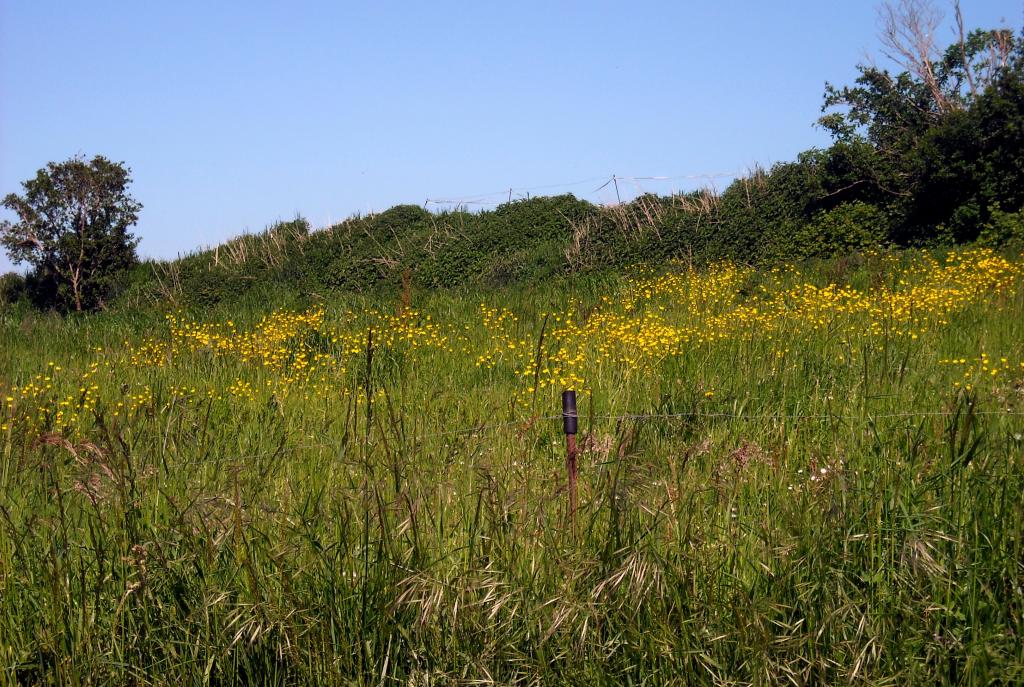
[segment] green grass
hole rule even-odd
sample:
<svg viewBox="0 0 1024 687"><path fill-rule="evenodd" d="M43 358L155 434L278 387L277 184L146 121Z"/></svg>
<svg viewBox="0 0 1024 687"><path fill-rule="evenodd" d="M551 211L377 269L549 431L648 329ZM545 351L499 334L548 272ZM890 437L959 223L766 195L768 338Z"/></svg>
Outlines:
<svg viewBox="0 0 1024 687"><path fill-rule="evenodd" d="M826 311L813 327L798 304L769 328L709 319L807 282L906 292L935 266L910 253L822 263L804 272L749 273L716 296L699 291L707 277L691 274L682 290L645 297L628 277L612 275L488 293L440 291L411 294L416 331L430 319L451 337L449 348L389 339L370 311L399 312L401 294L255 303L191 313L200 322L232 322L247 332L278 305L323 307L323 320L281 343L286 361L269 367L208 346L178 347L160 365L129 362L144 341L173 341L162 311L133 311L69 318L9 311L0 314L0 400L41 376L42 392L6 404L0 447L0 680L24 684L871 684L1008 684L1024 682L1024 504L1024 273L1017 267L1006 290L988 290L947 312L877 319ZM592 359L605 330L571 341L552 312L580 327L604 310L627 318L639 337L651 321L730 331L719 340L703 335L627 362ZM557 374L541 389L541 369L577 345L589 357L580 388L580 507L574 519L568 514ZM94 362L95 401L72 420L55 416ZM480 302L516 313L501 341L481 323ZM298 354L318 354L339 368L295 381ZM501 347L493 368L474 362ZM331 332L347 334L358 347L331 341ZM254 391L228 393L241 380Z"/></svg>

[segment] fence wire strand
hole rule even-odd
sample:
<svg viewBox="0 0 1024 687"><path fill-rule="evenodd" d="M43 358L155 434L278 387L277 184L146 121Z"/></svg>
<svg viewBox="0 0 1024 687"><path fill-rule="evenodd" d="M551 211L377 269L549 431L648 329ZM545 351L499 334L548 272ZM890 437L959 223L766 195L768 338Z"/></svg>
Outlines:
<svg viewBox="0 0 1024 687"><path fill-rule="evenodd" d="M598 414L592 416L580 414L580 420L625 421L639 421L706 418L715 419L754 421L785 420L809 420L862 421L866 426L876 420L891 419L950 417L956 415L957 411L913 411L897 413L870 414L865 416L821 413L809 414L770 413L752 414L713 412ZM520 420L483 424L421 434L412 434L411 439L415 441L453 436L480 434L500 429L513 428L526 432L534 428L537 423L563 420L563 415L536 416ZM257 459L306 450L330 448L341 450L346 443L340 441L304 443L282 447L271 451L232 457L231 460L240 461ZM989 410L969 412L974 416L1024 418L1024 411Z"/></svg>
<svg viewBox="0 0 1024 687"><path fill-rule="evenodd" d="M499 191L461 196L429 197L424 201L424 206L432 205L441 206L465 206L472 205L485 206L496 205L516 199L514 195L521 199L524 193L556 189L567 189L597 182L604 182L588 193L595 193L617 182L633 182L639 191L644 190L635 182L644 181L664 182L669 181L700 181L713 182L719 179L738 179L751 174L753 170L748 169L728 172L716 172L696 174L636 176L609 175L592 177L575 181L532 186L511 186Z"/></svg>

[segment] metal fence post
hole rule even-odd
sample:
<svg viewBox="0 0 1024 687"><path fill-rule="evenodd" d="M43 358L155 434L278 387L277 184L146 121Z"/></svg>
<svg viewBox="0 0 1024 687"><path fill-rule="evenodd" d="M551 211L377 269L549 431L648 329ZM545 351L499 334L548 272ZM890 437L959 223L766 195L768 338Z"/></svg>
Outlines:
<svg viewBox="0 0 1024 687"><path fill-rule="evenodd" d="M570 517L574 523L577 506L577 476L578 472L577 461L578 450L576 440L576 436L578 429L578 417L576 401L576 392L572 390L565 390L562 395L562 409L563 429L566 436L567 448L566 466L568 479L569 509Z"/></svg>

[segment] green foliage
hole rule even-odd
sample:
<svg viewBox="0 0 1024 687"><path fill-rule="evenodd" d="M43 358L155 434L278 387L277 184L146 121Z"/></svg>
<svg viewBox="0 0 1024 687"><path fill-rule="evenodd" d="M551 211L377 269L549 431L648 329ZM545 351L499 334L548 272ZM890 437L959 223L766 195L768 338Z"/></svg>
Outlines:
<svg viewBox="0 0 1024 687"><path fill-rule="evenodd" d="M26 294L26 283L24 277L14 272L10 272L0 276L0 305L11 305L23 299Z"/></svg>
<svg viewBox="0 0 1024 687"><path fill-rule="evenodd" d="M727 258L750 263L772 262L797 258L800 250L797 240L797 233L811 211L814 203L823 193L815 159L810 153L794 163L778 164L767 173L759 172L730 186L722 196L717 229L710 242L710 253L716 258Z"/></svg>
<svg viewBox="0 0 1024 687"><path fill-rule="evenodd" d="M128 230L136 223L141 205L127 193L131 171L120 163L113 163L100 155L89 161L76 157L61 163L51 162L34 177L22 183L25 195L7 194L2 204L18 215L17 223L6 221L0 224L0 242L15 263L27 263L33 267L27 282L31 298L38 306L80 311L102 307L122 274L136 262L135 248L138 242Z"/></svg>
<svg viewBox="0 0 1024 687"><path fill-rule="evenodd" d="M867 248L880 246L885 243L887 234L887 222L883 212L875 206L859 201L853 201L816 214L810 223L806 224L797 232L796 239L798 255L802 258L839 256Z"/></svg>
<svg viewBox="0 0 1024 687"><path fill-rule="evenodd" d="M1024 209L1013 212L1005 212L996 207L989 210L989 220L983 227L978 238L978 243L986 247L999 248L1006 248L1017 251L1024 251Z"/></svg>
<svg viewBox="0 0 1024 687"><path fill-rule="evenodd" d="M1024 157L1020 153L1024 146L1024 41L1006 30L970 32L963 45L955 42L931 68L937 79L932 85L907 72L894 75L876 67L863 66L853 87L827 86L823 110L831 110L818 121L840 146L857 150L857 163L849 169L848 185L840 185L849 199L865 200L881 207L890 219L890 240L900 245L953 244L973 241L988 218L988 208L996 204L1017 210L1024 202Z"/></svg>

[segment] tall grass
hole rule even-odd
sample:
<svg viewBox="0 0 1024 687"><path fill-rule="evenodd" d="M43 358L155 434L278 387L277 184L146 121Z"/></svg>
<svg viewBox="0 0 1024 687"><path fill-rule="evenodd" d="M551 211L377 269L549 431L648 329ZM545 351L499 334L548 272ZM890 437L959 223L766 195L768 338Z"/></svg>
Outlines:
<svg viewBox="0 0 1024 687"><path fill-rule="evenodd" d="M680 290L642 297L651 277L594 279L484 295L485 305L515 314L499 327L483 324L480 295L455 291L339 299L317 305L325 314L279 344L286 361L270 364L205 345L174 343L174 326L158 312L111 313L69 320L31 314L0 319L0 398L10 395L0 442L0 677L11 683L122 684L991 684L1023 681L1024 529L1024 277L1016 270L1008 284L946 311L871 330L872 319L824 308L821 324L802 315L736 328L724 316L804 282L853 284L863 292L912 290L935 264L911 254L822 264L810 272L749 273L716 296L707 275L689 273ZM716 326L733 333L676 343L626 363L613 356L580 371L580 483L575 528L567 514L557 376L541 369L574 343L557 338L569 319L579 333L603 311L621 316L641 333L650 322ZM232 311L192 313L198 323L231 321L238 335L253 330L275 304L255 304ZM333 365L330 374L301 377L297 360L320 353ZM59 402L94 383L98 388L71 422ZM165 358L131 362L148 340ZM426 316L450 336L447 344L431 343ZM529 342L522 370L507 343ZM575 343L598 346L606 330Z"/></svg>

